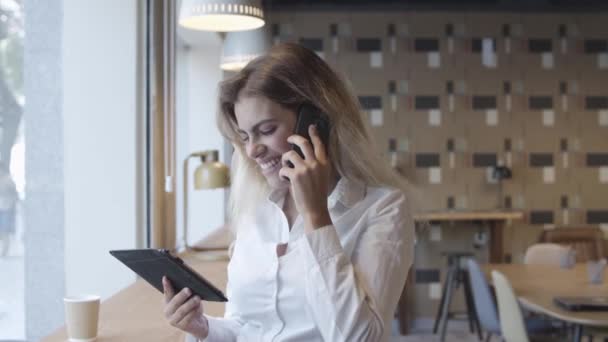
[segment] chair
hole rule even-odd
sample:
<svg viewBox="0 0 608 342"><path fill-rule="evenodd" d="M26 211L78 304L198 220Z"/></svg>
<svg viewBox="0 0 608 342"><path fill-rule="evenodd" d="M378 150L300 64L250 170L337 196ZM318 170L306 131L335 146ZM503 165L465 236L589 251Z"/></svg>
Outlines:
<svg viewBox="0 0 608 342"><path fill-rule="evenodd" d="M552 243L539 243L531 246L527 249L524 258L524 264L547 265L551 265L560 266L563 260L567 258L570 250L569 248L558 244Z"/></svg>
<svg viewBox="0 0 608 342"><path fill-rule="evenodd" d="M462 265L463 259L468 259L474 256L469 252L457 252L446 252L443 254L447 256L448 266L446 280L445 279L439 306L433 328L433 333L436 334L440 328L440 341L444 342L447 330L448 320L455 317L457 313L450 310L452 299L454 295L454 291L462 285L464 291L464 295L466 308L466 316L468 320L470 332L477 332L480 339L482 338L480 325L476 311L474 308L472 291L466 267Z"/></svg>
<svg viewBox="0 0 608 342"><path fill-rule="evenodd" d="M576 262L586 262L590 260L597 260L606 256L606 246L603 232L598 227L562 227L551 230L543 231L538 242L549 243L554 243L569 246L576 251Z"/></svg>
<svg viewBox="0 0 608 342"><path fill-rule="evenodd" d="M487 333L485 342L490 341L492 335L496 335L501 336L501 329L494 296L478 263L473 259L466 260L469 274L473 297L474 306L482 329ZM553 333L556 327L553 326L550 321L540 317L528 316L524 322L526 331L533 336L542 336Z"/></svg>
<svg viewBox="0 0 608 342"><path fill-rule="evenodd" d="M503 337L506 342L529 342L529 339L526 330L522 313L518 301L508 280L503 274L497 271L492 271L493 282L495 287L498 304L498 310L500 317L500 325Z"/></svg>
<svg viewBox="0 0 608 342"><path fill-rule="evenodd" d="M492 335L501 335L500 325L493 296L485 277L478 264L474 259L468 259L467 262L468 274L472 290L474 306L482 329L487 333L486 341L489 341Z"/></svg>

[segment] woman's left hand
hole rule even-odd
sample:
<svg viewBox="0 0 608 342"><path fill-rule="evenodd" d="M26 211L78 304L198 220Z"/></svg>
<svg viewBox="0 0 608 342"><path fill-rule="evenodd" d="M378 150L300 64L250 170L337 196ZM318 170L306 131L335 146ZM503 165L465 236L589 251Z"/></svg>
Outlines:
<svg viewBox="0 0 608 342"><path fill-rule="evenodd" d="M293 135L288 138L287 141L298 146L302 151L305 157L303 160L298 153L292 150L287 152L282 155L282 167L279 172L279 176L289 178L291 185L291 193L295 202L296 208L304 220L305 224L306 230L310 231L332 223L329 214L327 206L327 199L329 190L330 170L330 164L327 157L326 149L322 142L314 125L309 125L309 132L312 142L312 146L307 139L299 135ZM287 165L289 160L295 167L292 168Z"/></svg>

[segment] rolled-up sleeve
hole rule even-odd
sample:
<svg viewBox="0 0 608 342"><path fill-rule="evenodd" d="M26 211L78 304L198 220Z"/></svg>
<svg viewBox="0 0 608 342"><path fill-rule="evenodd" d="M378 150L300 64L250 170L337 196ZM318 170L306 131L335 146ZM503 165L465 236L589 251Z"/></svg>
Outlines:
<svg viewBox="0 0 608 342"><path fill-rule="evenodd" d="M333 225L326 226L306 234L301 242L304 252L305 281L306 297L310 311L321 334L326 341L380 341L386 339L389 334L390 327L386 325L391 319L404 286L408 270L411 266L413 258L414 226L404 193L395 190L389 193L368 209L367 224L358 241L351 257L345 254L336 231Z"/></svg>

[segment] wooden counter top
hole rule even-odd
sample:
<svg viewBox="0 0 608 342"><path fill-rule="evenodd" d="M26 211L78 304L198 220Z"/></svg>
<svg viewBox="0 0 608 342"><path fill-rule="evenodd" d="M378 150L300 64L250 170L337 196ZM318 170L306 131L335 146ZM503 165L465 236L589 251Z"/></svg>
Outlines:
<svg viewBox="0 0 608 342"><path fill-rule="evenodd" d="M520 220L524 218L523 212L519 211L502 210L482 211L463 211L455 210L453 211L434 211L426 212L414 215L414 219L417 221L478 221L476 220L485 221L517 220Z"/></svg>
<svg viewBox="0 0 608 342"><path fill-rule="evenodd" d="M169 325L165 320L162 310L164 304L162 294L142 279L140 279L103 302L100 309L100 318L97 342L116 341L145 341L150 342L173 341L183 341L184 335L181 331ZM226 269L228 260L208 260L193 253L188 253L181 256L183 260L219 288L225 291L227 279ZM215 316L223 316L225 304L221 303L204 302L205 313ZM67 342L67 334L64 326L52 334L42 339L41 342Z"/></svg>

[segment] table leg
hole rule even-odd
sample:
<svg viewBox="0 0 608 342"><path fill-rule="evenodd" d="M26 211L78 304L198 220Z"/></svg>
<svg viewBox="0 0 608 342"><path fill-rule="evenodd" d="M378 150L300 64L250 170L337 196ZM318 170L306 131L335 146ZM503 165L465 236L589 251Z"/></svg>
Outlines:
<svg viewBox="0 0 608 342"><path fill-rule="evenodd" d="M503 222L499 220L489 221L490 229L490 234L489 253L490 263L504 263L503 244L503 233L504 231L503 226Z"/></svg>
<svg viewBox="0 0 608 342"><path fill-rule="evenodd" d="M576 342L580 342L582 338L582 332L583 328L582 325L578 324L574 325L573 341Z"/></svg>
<svg viewBox="0 0 608 342"><path fill-rule="evenodd" d="M448 286L451 286L451 273L452 271L451 264L448 267L446 278L444 282L440 302L436 316L433 329L433 334L436 334L442 321L445 304L448 298L447 296L448 292L447 293Z"/></svg>

